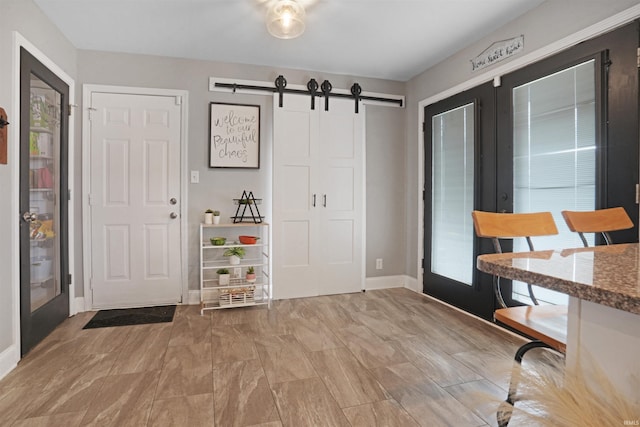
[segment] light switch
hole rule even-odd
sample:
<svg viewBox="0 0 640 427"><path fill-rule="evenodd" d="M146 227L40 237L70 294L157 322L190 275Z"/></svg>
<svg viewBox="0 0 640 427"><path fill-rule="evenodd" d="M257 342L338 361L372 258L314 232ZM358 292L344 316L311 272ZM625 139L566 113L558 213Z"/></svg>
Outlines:
<svg viewBox="0 0 640 427"><path fill-rule="evenodd" d="M195 170L197 171L191 171L191 175L190 182L193 184L199 183L199 171Z"/></svg>

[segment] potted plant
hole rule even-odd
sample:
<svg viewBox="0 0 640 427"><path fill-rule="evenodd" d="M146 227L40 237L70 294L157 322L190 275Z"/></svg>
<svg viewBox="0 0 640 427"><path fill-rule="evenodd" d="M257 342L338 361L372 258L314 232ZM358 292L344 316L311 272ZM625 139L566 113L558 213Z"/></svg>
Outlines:
<svg viewBox="0 0 640 427"><path fill-rule="evenodd" d="M210 209L208 209L205 211L204 222L206 224L212 224L213 222L214 211Z"/></svg>
<svg viewBox="0 0 640 427"><path fill-rule="evenodd" d="M213 224L219 224L220 220L220 211L216 210L212 212L213 216Z"/></svg>
<svg viewBox="0 0 640 427"><path fill-rule="evenodd" d="M217 270L218 278L218 284L221 286L226 286L230 284L230 274L229 270L225 268L222 268Z"/></svg>
<svg viewBox="0 0 640 427"><path fill-rule="evenodd" d="M252 283L256 281L256 274L253 266L249 266L247 269L246 274L246 281L250 283Z"/></svg>
<svg viewBox="0 0 640 427"><path fill-rule="evenodd" d="M240 264L240 260L244 257L245 253L245 249L241 247L232 247L224 251L223 255L229 257L229 261L231 265L236 265Z"/></svg>

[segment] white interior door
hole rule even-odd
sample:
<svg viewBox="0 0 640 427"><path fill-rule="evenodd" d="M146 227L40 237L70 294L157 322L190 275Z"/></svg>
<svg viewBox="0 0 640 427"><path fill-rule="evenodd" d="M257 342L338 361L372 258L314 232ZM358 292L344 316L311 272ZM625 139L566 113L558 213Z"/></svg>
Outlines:
<svg viewBox="0 0 640 427"><path fill-rule="evenodd" d="M180 164L181 106L174 96L159 96L105 93L93 93L91 99L91 183L90 200L92 232L91 241L91 285L94 308L128 307L174 303L181 301L180 208Z"/></svg>
<svg viewBox="0 0 640 427"><path fill-rule="evenodd" d="M364 216L363 179L363 114L355 115L353 101L331 98L329 112L324 111L322 100L316 100L316 110L311 110L309 96L287 94L283 107L279 107L278 97L274 95L274 186L273 221L273 298L280 299L353 292L361 291L363 280L363 220Z"/></svg>
<svg viewBox="0 0 640 427"><path fill-rule="evenodd" d="M317 280L319 274L318 265L318 250L314 244L317 240L318 230L318 137L318 112L310 110L310 97L288 95L283 107L279 107L277 95L273 97L274 142L273 241L274 271L273 290L274 298L278 299L313 296L318 295Z"/></svg>
<svg viewBox="0 0 640 427"><path fill-rule="evenodd" d="M364 113L356 114L353 100L344 99L330 99L329 111L320 108L320 186L322 193L320 213L320 226L322 237L319 242L321 246L321 263L322 279L319 284L319 295L357 292L364 288L364 276L362 267L364 253L362 232L364 212L363 181Z"/></svg>

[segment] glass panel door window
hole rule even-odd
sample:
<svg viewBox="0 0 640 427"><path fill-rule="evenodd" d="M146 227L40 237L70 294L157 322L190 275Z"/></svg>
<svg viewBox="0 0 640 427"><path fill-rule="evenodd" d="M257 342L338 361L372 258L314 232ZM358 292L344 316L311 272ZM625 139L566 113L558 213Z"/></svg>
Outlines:
<svg viewBox="0 0 640 427"><path fill-rule="evenodd" d="M56 208L58 167L60 140L60 112L61 94L35 75L31 74L29 153L29 199L32 218L29 224L30 252L31 312L35 311L61 293L61 286L58 256L59 240L59 212Z"/></svg>
<svg viewBox="0 0 640 427"><path fill-rule="evenodd" d="M571 232L564 225L561 210L593 210L596 204L596 109L595 61L591 60L514 88L512 93L513 119L513 209L514 213L548 211L552 213L560 235L536 238L534 242L536 250L583 246L577 235ZM540 301L558 304L567 304L567 295L536 287L534 293ZM513 298L531 304L525 283L513 281ZM526 242L514 240L513 251L529 251ZM593 246L593 234L588 234L589 244Z"/></svg>
<svg viewBox="0 0 640 427"><path fill-rule="evenodd" d="M432 216L431 271L436 274L447 277L471 287L473 278L473 264L474 236L472 219L470 214L474 206L474 134L475 130L474 115L474 104L470 103L432 117Z"/></svg>

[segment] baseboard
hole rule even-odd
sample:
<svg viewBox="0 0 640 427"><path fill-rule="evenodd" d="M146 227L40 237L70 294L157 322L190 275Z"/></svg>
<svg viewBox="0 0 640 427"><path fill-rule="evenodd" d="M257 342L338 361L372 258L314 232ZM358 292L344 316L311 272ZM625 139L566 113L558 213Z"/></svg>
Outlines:
<svg viewBox="0 0 640 427"><path fill-rule="evenodd" d="M200 304L200 290L189 290L188 293L188 297L186 302L183 302L183 304L193 305L197 305Z"/></svg>
<svg viewBox="0 0 640 427"><path fill-rule="evenodd" d="M371 290L392 288L403 287L405 282L405 276L401 275L396 275L392 276L370 277L365 279L365 290Z"/></svg>
<svg viewBox="0 0 640 427"><path fill-rule="evenodd" d="M70 311L70 316L72 316L78 313L86 311L85 304L85 298L83 297L76 297L73 301L73 306Z"/></svg>
<svg viewBox="0 0 640 427"><path fill-rule="evenodd" d="M19 360L18 356L18 352L15 345L12 345L9 347L0 354L0 379L4 378L4 377L16 367Z"/></svg>
<svg viewBox="0 0 640 427"><path fill-rule="evenodd" d="M418 279L410 276L404 276L405 278L404 287L413 291L420 293L422 293L422 286L418 281Z"/></svg>

